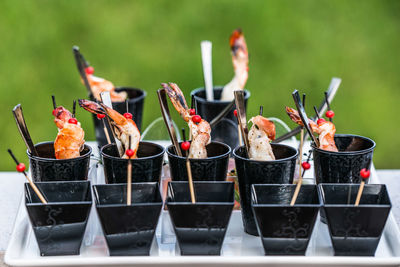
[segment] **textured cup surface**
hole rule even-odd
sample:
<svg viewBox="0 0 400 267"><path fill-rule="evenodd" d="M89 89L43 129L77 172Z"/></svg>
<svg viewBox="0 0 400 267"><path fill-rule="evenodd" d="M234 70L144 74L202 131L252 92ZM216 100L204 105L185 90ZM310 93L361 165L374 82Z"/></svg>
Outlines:
<svg viewBox="0 0 400 267"><path fill-rule="evenodd" d="M165 149L160 145L150 142L141 141L137 152L138 158L131 159L132 169L132 182L159 182L161 175L161 171L163 162L163 158ZM119 158L116 145L113 143L102 147L101 153L104 169L106 183L110 184L113 183L127 183L127 171L128 159Z"/></svg>
<svg viewBox="0 0 400 267"><path fill-rule="evenodd" d="M194 89L191 93L192 97L194 98L197 114L207 121L210 122L227 106L232 102L230 101L220 101L221 93L222 95L223 86L217 86L213 88L214 94L214 101L207 101L206 98L205 88L200 88ZM212 141L217 141L222 142L228 144L231 148L235 148L239 144L238 142L237 119L234 115L235 106L233 106L226 116L218 123L212 127L211 135ZM250 96L250 92L245 89L245 107L247 107L247 102Z"/></svg>
<svg viewBox="0 0 400 267"><path fill-rule="evenodd" d="M27 152L29 159L32 178L34 182L59 181L64 181L87 180L91 154L92 150L91 147L85 144L83 149L80 153L81 156L73 159L56 159L55 157L54 142L44 142L34 145L37 151L39 156L34 156Z"/></svg>
<svg viewBox="0 0 400 267"><path fill-rule="evenodd" d="M29 217L39 248L41 256L80 255L80 249L92 203L89 181L61 181L59 182L41 182L35 183L38 188L47 200L48 204L43 204L39 199L29 184L25 183L25 204Z"/></svg>
<svg viewBox="0 0 400 267"><path fill-rule="evenodd" d="M166 204L171 218L181 253L181 255L220 255L221 249L224 239L234 203L234 182L210 182L200 181L194 182L194 186L196 198L196 203L192 204L191 201L188 182L178 181L173 181L168 183L168 196Z"/></svg>
<svg viewBox="0 0 400 267"><path fill-rule="evenodd" d="M226 178L228 167L229 160L229 156L231 152L231 148L227 145L223 143L217 142L212 142L206 146L208 158L204 159L189 159L193 178L194 181L224 181ZM186 164L186 157L180 157L176 155L175 151L172 145L167 148L167 153L169 162L170 170L171 177L173 181L186 181L188 180Z"/></svg>
<svg viewBox="0 0 400 267"><path fill-rule="evenodd" d="M334 139L339 152L332 152L313 147L313 152L314 168L316 180L317 183L360 183L361 181L360 170L364 168L369 168L372 162L373 153L375 146L375 142L368 138L356 135L340 134L336 134Z"/></svg>
<svg viewBox="0 0 400 267"><path fill-rule="evenodd" d="M289 206L294 193L296 185L282 185L252 184L252 206L256 221L257 227L264 249L266 255L305 255L310 238L313 231L316 219L320 206L320 201L318 195L318 190L316 185L302 185L294 206Z"/></svg>
<svg viewBox="0 0 400 267"><path fill-rule="evenodd" d="M386 187L385 185L373 184L369 184L365 185L359 206L354 205L359 188L359 184L319 184L321 202L324 210L334 250L336 256L374 256L378 245L391 208L391 204Z"/></svg>
<svg viewBox="0 0 400 267"><path fill-rule="evenodd" d="M241 202L242 216L245 232L252 235L258 235L253 213L251 209L251 184L292 184L298 151L294 148L290 146L279 144L271 144L276 160L272 161L265 161L251 160L245 157L245 152L244 147L237 147L233 152L239 184L240 202Z"/></svg>
<svg viewBox="0 0 400 267"><path fill-rule="evenodd" d="M150 251L162 206L162 201L159 188L157 183L132 183L131 205L126 205L127 191L127 184L118 184L96 185L93 188L95 194L96 207L109 250L110 256L148 256Z"/></svg>
<svg viewBox="0 0 400 267"><path fill-rule="evenodd" d="M141 129L143 113L144 100L146 96L146 92L140 89L127 87L117 87L116 90L118 92L125 91L128 95L128 104L129 112L133 114L133 118L140 132ZM93 114L93 119L95 127L95 132L96 140L99 146L101 147L107 144L107 140L104 131L104 126L101 120L97 119L97 115ZM112 102L113 109L117 111L122 114L126 113L126 102ZM110 133L111 135L111 131L106 123L109 134Z"/></svg>

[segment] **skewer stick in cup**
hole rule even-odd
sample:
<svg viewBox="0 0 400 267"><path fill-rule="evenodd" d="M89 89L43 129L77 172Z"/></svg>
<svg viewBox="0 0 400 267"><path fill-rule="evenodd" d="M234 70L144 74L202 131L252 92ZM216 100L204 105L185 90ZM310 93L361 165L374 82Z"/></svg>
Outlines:
<svg viewBox="0 0 400 267"><path fill-rule="evenodd" d="M239 122L238 120L237 130L238 132L239 146L242 146L243 144L241 131L239 123ZM234 113L234 115L237 119L238 114L237 116L237 111L235 108Z"/></svg>
<svg viewBox="0 0 400 267"><path fill-rule="evenodd" d="M73 103L73 108L72 117L75 118L76 110L76 100L74 100Z"/></svg>
<svg viewBox="0 0 400 267"><path fill-rule="evenodd" d="M129 146L125 153L128 157L127 174L127 205L131 205L131 201L132 183L132 167L131 158L134 154L134 152L131 148L130 150L131 140L131 136L129 136Z"/></svg>
<svg viewBox="0 0 400 267"><path fill-rule="evenodd" d="M302 162L302 156L303 144L304 128L302 128L301 131L300 143L299 154L300 152L299 161L299 179L298 179L296 188L291 201L289 206L293 206L295 203L299 194L302 183Z"/></svg>
<svg viewBox="0 0 400 267"><path fill-rule="evenodd" d="M186 141L185 132L185 131L186 130L182 129L183 138L184 142L182 143L181 144L181 149L185 152L186 160L186 164L188 179L190 194L191 198L191 202L194 204L196 201L195 195L193 182L191 170L191 167L189 159L189 153L186 152L190 149L190 142Z"/></svg>
<svg viewBox="0 0 400 267"><path fill-rule="evenodd" d="M367 180L369 178L370 174L370 170L369 170L365 168L361 170L360 171L360 175L362 179L361 183L360 184L356 199L355 204L355 206L358 206L360 202L362 195L365 184L365 180Z"/></svg>
<svg viewBox="0 0 400 267"><path fill-rule="evenodd" d="M23 173L28 182L40 200L43 204L47 204L47 202L45 198L38 188L37 187L28 176L26 172L25 171L25 164L19 162L14 155L11 150L12 149L8 149L8 152L13 159L17 165L16 169L18 170L16 171Z"/></svg>
<svg viewBox="0 0 400 267"><path fill-rule="evenodd" d="M335 114L334 113L332 109L331 111L331 109L328 97L328 92L323 93L325 94L325 99L327 107L328 110L326 111L325 116L328 117L330 122L332 122L332 118L333 118Z"/></svg>

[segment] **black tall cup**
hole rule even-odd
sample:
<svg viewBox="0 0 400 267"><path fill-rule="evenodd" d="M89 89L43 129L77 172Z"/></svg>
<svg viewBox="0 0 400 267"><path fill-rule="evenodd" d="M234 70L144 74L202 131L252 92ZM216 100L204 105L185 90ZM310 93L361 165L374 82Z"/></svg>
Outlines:
<svg viewBox="0 0 400 267"><path fill-rule="evenodd" d="M160 180L165 148L160 145L150 142L140 141L137 154L138 158L130 159L132 166L132 182L159 182ZM124 159L119 156L116 145L113 143L102 147L101 154L104 168L105 180L107 184L118 183L127 183L127 173L128 159Z"/></svg>
<svg viewBox="0 0 400 267"><path fill-rule="evenodd" d="M226 179L229 160L229 156L231 152L231 148L227 145L219 142L212 142L206 146L207 154L207 158L203 159L189 159L190 163L193 180L198 181L223 181ZM186 164L186 157L178 156L175 152L173 145L172 145L167 148L171 177L172 181L188 181L187 171ZM183 150L182 153L186 153Z"/></svg>
<svg viewBox="0 0 400 267"><path fill-rule="evenodd" d="M293 184L293 179L298 151L293 147L281 144L271 144L272 149L275 156L276 160L268 161L250 160L245 155L245 148L242 146L236 148L233 152L239 184L239 189L243 223L245 232L252 235L258 235L258 233L255 221L251 207L251 184Z"/></svg>
<svg viewBox="0 0 400 267"><path fill-rule="evenodd" d="M34 156L28 150L27 152L29 159L32 178L34 182L57 181L64 181L87 180L90 161L90 156L92 151L91 147L85 144L83 149L80 153L80 157L69 159L56 159L55 157L54 142L44 142L34 145L37 151L39 156Z"/></svg>
<svg viewBox="0 0 400 267"><path fill-rule="evenodd" d="M132 113L133 118L140 132L141 129L143 110L144 100L146 96L146 92L140 89L127 87L117 87L114 91L119 92L125 91L128 95L128 104L129 112ZM100 121L94 113L93 115L93 119L95 127L95 135L99 146L101 147L107 144L107 140L104 131L104 126L101 120ZM126 111L126 102L112 102L113 109L117 111L123 115ZM110 134L111 132L107 124L105 124Z"/></svg>
<svg viewBox="0 0 400 267"><path fill-rule="evenodd" d="M374 141L366 137L356 135L344 134L336 134L334 138L337 147L339 151L337 152L333 152L320 149L313 146L313 155L315 176L317 184L320 183L360 183L362 179L360 175L360 170L364 168L369 168L372 162L373 152L376 145Z"/></svg>
<svg viewBox="0 0 400 267"><path fill-rule="evenodd" d="M215 101L207 101L206 97L206 93L204 88L199 88L192 91L191 94L193 96L197 113L199 115L204 119L209 122L213 120L223 109L231 103L231 101L223 101L219 100L222 94L223 86L217 86L213 88L214 96ZM234 105L226 116L218 123L213 127L211 133L211 137L212 141L217 141L222 142L228 144L231 148L235 148L238 144L237 118L233 114L236 107ZM250 91L245 90L245 105L247 108L247 102L250 96Z"/></svg>

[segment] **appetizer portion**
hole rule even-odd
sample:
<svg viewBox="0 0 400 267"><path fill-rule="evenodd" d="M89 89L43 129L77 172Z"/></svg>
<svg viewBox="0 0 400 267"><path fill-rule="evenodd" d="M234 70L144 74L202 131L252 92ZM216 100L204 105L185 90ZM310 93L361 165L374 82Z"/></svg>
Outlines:
<svg viewBox="0 0 400 267"><path fill-rule="evenodd" d="M334 152L338 152L334 139L334 137L336 130L335 125L331 122L321 118L316 122L309 118L309 123L311 130L315 133L319 135L319 148L325 150ZM289 107L286 107L286 111L292 121L296 123L301 126L304 126L299 114L298 111Z"/></svg>
<svg viewBox="0 0 400 267"><path fill-rule="evenodd" d="M80 152L83 148L85 142L84 137L84 131L81 127L81 125L73 115L73 114L63 107L59 106L60 107L55 108L52 113L55 117L54 121L56 125L59 129L54 145L55 155L56 159L68 159L75 158L80 156Z"/></svg>
<svg viewBox="0 0 400 267"><path fill-rule="evenodd" d="M171 102L180 115L188 125L190 131L190 135L192 138L188 157L191 158L202 159L207 158L207 154L206 145L211 142L210 133L211 135L211 128L208 122L201 118L201 116L194 114L194 112L188 108L185 98L181 90L176 83L163 83L161 84L166 91Z"/></svg>
<svg viewBox="0 0 400 267"><path fill-rule="evenodd" d="M121 114L113 109L108 107L102 103L98 103L91 101L83 99L79 99L79 106L90 112L95 114L106 115L110 120L110 124L114 133L123 146L124 152L122 158L128 158L127 151L129 149L133 151L133 155L130 156L130 158L137 158L137 148L138 150L141 135L135 123L132 119L132 114L128 113Z"/></svg>
<svg viewBox="0 0 400 267"><path fill-rule="evenodd" d="M234 99L234 90L243 90L247 81L248 77L248 60L249 62L248 54L247 45L243 34L241 29L237 29L230 35L230 45L232 56L232 61L235 74L233 78L229 83L224 86L220 101L230 101Z"/></svg>
<svg viewBox="0 0 400 267"><path fill-rule="evenodd" d="M249 143L249 158L253 160L263 160L261 161L276 160L270 144L270 141L275 139L276 130L273 122L262 116L258 115L258 116L253 117L248 121L252 122L252 126L250 130L248 135Z"/></svg>

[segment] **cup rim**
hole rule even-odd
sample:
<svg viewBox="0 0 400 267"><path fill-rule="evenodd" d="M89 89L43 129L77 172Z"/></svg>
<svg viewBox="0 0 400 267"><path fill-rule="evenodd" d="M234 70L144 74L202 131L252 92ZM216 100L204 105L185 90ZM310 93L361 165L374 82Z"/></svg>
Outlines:
<svg viewBox="0 0 400 267"><path fill-rule="evenodd" d="M103 187L120 186L124 186L127 184L125 183L103 184L94 184L92 185L92 189L94 197L94 202L96 206L96 208L102 208L123 207L128 207L149 206L157 206L161 204L162 206L163 202L162 197L159 190L160 190L159 186L157 182L132 182L132 184L137 184L152 185L156 186L156 193L160 194L160 201L154 202L147 202L131 203L131 205L123 204L100 204L98 200L98 196L97 187Z"/></svg>
<svg viewBox="0 0 400 267"><path fill-rule="evenodd" d="M292 206L289 204L291 203L285 204L264 204L254 203L253 196L251 199L251 206L254 207L260 207L260 208L264 207L316 207L320 208L322 206L320 196L320 191L318 190L318 186L315 184L303 184L302 187L304 186L309 187L315 187L317 191L318 199L319 204L296 204L296 203ZM252 197L254 193L256 196L255 187L280 187L284 186L291 187L295 187L298 185L294 184L251 184L251 193Z"/></svg>
<svg viewBox="0 0 400 267"><path fill-rule="evenodd" d="M162 151L159 153L154 155L138 158L130 159L126 159L109 155L105 153L104 152L103 150L107 147L114 145L116 145L115 143L107 144L103 146L100 150L100 154L102 157L114 160L126 161L130 160L135 162L140 161L156 158L164 154L165 152L165 148L157 143L145 141L140 141L139 144L140 146L140 143L144 143L148 144L161 148Z"/></svg>
<svg viewBox="0 0 400 267"><path fill-rule="evenodd" d="M213 144L217 144L222 145L228 148L228 150L227 152L217 156L209 157L202 159L189 158L189 161L192 162L198 162L208 160L214 160L218 159L223 158L228 155L229 156L232 150L230 146L222 142L217 141L213 141L208 145ZM168 157L170 156L179 159L186 160L186 157L176 155L176 154L170 152L169 149L174 146L171 144L165 149L168 156ZM181 143L180 141L179 143Z"/></svg>
<svg viewBox="0 0 400 267"><path fill-rule="evenodd" d="M132 102L136 102L141 100L145 98L147 96L147 92L139 88L123 86L119 86L115 87L115 89L123 91L129 91L127 90L134 91L138 91L142 92L142 95L138 97L132 98L128 98L128 102L130 102L132 99ZM114 101L111 103L123 103L126 101Z"/></svg>
<svg viewBox="0 0 400 267"><path fill-rule="evenodd" d="M53 161L60 162L60 163L67 162L80 160L87 159L85 158L89 157L89 159L92 152L92 150L91 146L90 146L85 143L84 142L84 147L89 149L89 151L81 156L69 159L62 159L50 158L46 158L38 156L35 156L30 153L28 149L26 151L27 154L29 159L33 159L38 160L44 162L44 161L51 162L55 162ZM43 141L45 142L40 142L34 145L35 147L39 145L49 144L53 144L54 146L54 141Z"/></svg>
<svg viewBox="0 0 400 267"><path fill-rule="evenodd" d="M341 155L356 155L361 154L368 153L374 150L376 146L376 145L375 141L367 137L362 136L353 134L335 134L335 137L357 137L371 142L372 144L372 146L366 149L355 151L336 151L338 152L333 151L329 151L325 150L315 147L315 145L313 142L311 145L312 149L319 152L320 153L328 154Z"/></svg>
<svg viewBox="0 0 400 267"><path fill-rule="evenodd" d="M218 100L208 101L205 99L195 95L197 94L197 93L205 90L205 87L200 87L193 89L190 94L192 96L196 99L196 101L212 103L216 103L227 104L233 102L231 101L224 101ZM242 89L245 91L245 99L247 100L251 95L250 90L249 92L246 88ZM216 85L214 86L213 87L213 91L216 89L222 89L225 87L223 86Z"/></svg>
<svg viewBox="0 0 400 267"><path fill-rule="evenodd" d="M357 186L360 184L342 183L319 183L318 186L319 196L322 207L326 207L331 208L329 207L346 208L392 208L392 205L390 197L387 188L385 184L365 184L364 187L367 187L382 186L386 192L387 196L388 196L389 204L361 204L361 203L357 206L345 204L325 204L324 197L324 193L323 189L322 189L324 185L333 186L331 185L340 186Z"/></svg>
<svg viewBox="0 0 400 267"><path fill-rule="evenodd" d="M49 202L45 204L41 202L34 203L26 201L27 187L29 186L30 188L30 184L27 182L24 183L24 190L23 195L24 193L24 198L25 206L33 206L31 207L40 206L55 206L76 205L92 205L93 200L92 197L90 188L91 182L87 180L76 180L72 181L54 181L50 182L50 181L39 182L35 182L36 186L38 184L52 184L56 183L60 184L73 183L87 183L88 185L88 192L89 200L81 201L74 201L54 202Z"/></svg>
<svg viewBox="0 0 400 267"><path fill-rule="evenodd" d="M242 147L244 147L244 145L240 146L237 146L233 151L233 155L235 159L237 158L245 161L252 162L271 163L276 163L288 161L298 157L299 151L293 147L288 145L283 144L279 144L271 143L271 146L277 146L286 147L295 150L296 152L295 154L289 157L278 159L266 161L258 160L254 160L246 158L243 157L238 155L236 152Z"/></svg>

